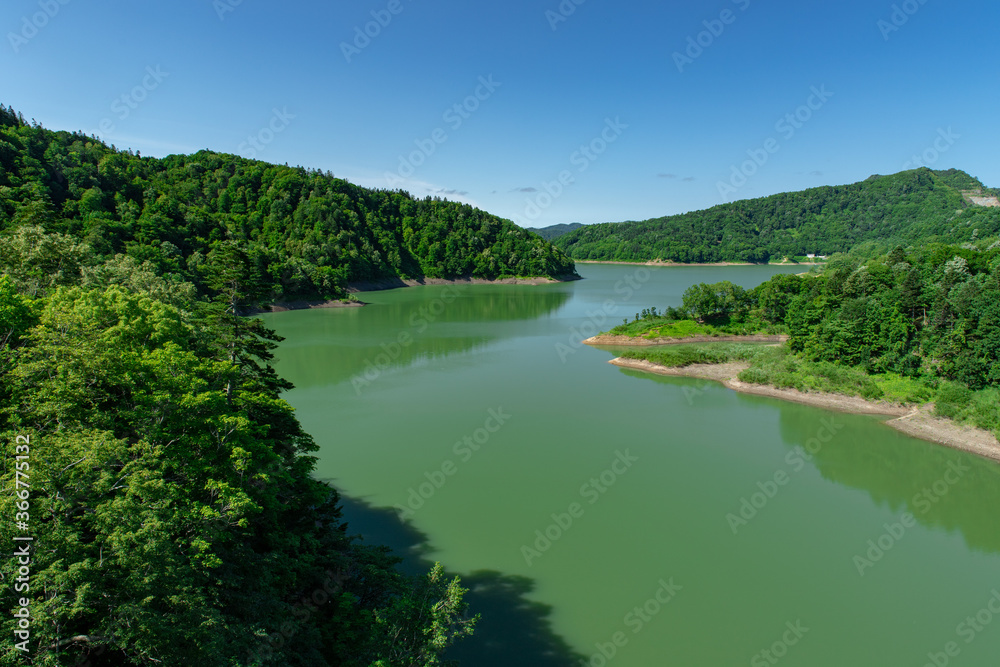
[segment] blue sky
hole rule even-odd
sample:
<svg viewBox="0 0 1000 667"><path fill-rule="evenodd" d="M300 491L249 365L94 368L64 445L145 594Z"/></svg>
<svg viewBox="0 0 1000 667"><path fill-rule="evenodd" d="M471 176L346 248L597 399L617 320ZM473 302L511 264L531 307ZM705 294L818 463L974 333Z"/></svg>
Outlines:
<svg viewBox="0 0 1000 667"><path fill-rule="evenodd" d="M53 129L83 130L116 145L158 156L207 148L273 162L321 168L363 186L404 188L416 196L436 195L466 201L526 226L642 219L818 185L848 183L910 167L915 154L933 168L962 168L992 186L1000 186L1000 49L997 45L1000 5L983 1L906 0L649 2L634 0L512 0L492 4L438 0L366 0L331 3L308 0L176 0L169 2L118 0L6 0L0 8L0 100Z"/></svg>

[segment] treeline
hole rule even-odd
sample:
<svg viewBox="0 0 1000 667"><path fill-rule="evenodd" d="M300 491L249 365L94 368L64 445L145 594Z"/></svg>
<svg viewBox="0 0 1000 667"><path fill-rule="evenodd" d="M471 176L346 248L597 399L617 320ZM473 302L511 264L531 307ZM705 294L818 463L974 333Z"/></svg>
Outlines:
<svg viewBox="0 0 1000 667"><path fill-rule="evenodd" d="M959 246L934 243L906 252L899 246L886 254L867 258L863 253L835 256L820 275L779 275L749 291L727 282L691 286L683 295L683 305L657 317L656 309L646 310L636 322L622 324L611 332L636 336L676 328L689 317L725 333L787 332L790 355L767 355L769 366L750 370L743 380L804 388L830 388L839 383L866 397L918 402L935 399L939 413L960 419L969 418L982 427L1000 432L1000 267L1000 241L983 241Z"/></svg>
<svg viewBox="0 0 1000 667"><path fill-rule="evenodd" d="M434 198L416 199L404 191L366 190L323 172L270 164L207 151L158 159L122 151L80 133L48 131L0 104L0 231L31 226L85 243L93 250L86 261L95 266L119 256L172 280L192 283L199 294L209 294L203 267L222 241L235 242L252 260L264 284L263 298L268 301L343 297L348 283L392 278L449 278L469 276L488 279L516 276L566 276L576 274L572 261L549 243L506 220L467 205Z"/></svg>
<svg viewBox="0 0 1000 667"><path fill-rule="evenodd" d="M33 229L41 237L18 236L22 253L49 253L49 263L0 280L0 445L3 454L0 535L9 555L0 561L1 663L45 666L200 665L215 667L438 665L441 652L455 639L471 632L475 620L466 617L462 587L437 568L415 580L401 575L387 549L364 544L347 534L336 490L313 479L315 445L279 394L291 385L277 376L269 364L278 337L258 320L238 317L238 305L255 300L262 289L253 257L234 241L221 242L205 261L204 282L217 295L211 302L197 299L195 286L142 269L129 254L88 272L58 262L61 252L91 253L85 245ZM12 545L27 545L28 558L11 558Z"/></svg>
<svg viewBox="0 0 1000 667"><path fill-rule="evenodd" d="M1000 208L988 208L972 205L962 192L996 194L974 178L959 170L935 171L923 168L887 176L874 176L862 182L843 186L830 186L729 203L701 211L643 221L589 225L559 237L553 242L575 260L634 261L660 260L689 263L733 261L759 263L814 254L825 255L847 252L863 243L872 243L885 252L896 246L932 242L961 243L994 236L1000 231Z"/></svg>

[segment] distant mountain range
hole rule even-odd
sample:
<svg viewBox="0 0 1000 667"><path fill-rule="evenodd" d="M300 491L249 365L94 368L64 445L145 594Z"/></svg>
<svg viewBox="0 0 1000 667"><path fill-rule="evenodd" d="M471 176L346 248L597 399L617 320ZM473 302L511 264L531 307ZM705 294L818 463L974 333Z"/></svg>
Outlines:
<svg viewBox="0 0 1000 667"><path fill-rule="evenodd" d="M537 234L546 240L551 241L557 238L584 226L582 223L569 223L567 224L558 224L543 228L525 228L529 231Z"/></svg>
<svg viewBox="0 0 1000 667"><path fill-rule="evenodd" d="M922 168L886 176L876 175L856 184L816 188L724 204L700 211L637 222L593 224L553 236L554 244L576 260L630 261L717 262L724 261L765 262L774 259L845 252L863 242L885 247L918 245L930 242L963 243L995 236L1000 232L1000 191L985 187L979 180L960 170L935 171Z"/></svg>

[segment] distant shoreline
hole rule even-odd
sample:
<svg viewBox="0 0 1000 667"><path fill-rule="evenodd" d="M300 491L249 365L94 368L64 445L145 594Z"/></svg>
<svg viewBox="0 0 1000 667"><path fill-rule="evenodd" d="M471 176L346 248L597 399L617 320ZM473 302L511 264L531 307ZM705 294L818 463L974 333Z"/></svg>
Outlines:
<svg viewBox="0 0 1000 667"><path fill-rule="evenodd" d="M347 284L348 295L407 287L437 285L492 285L496 284L515 285L540 285L581 280L582 276L571 274L555 278L543 277L521 278L505 278L492 280L468 277L453 279L427 278L413 279L389 278L372 281L358 281ZM280 302L245 309L242 314L251 315L309 309L362 307L370 304L349 298L347 299L328 299L299 300Z"/></svg>
<svg viewBox="0 0 1000 667"><path fill-rule="evenodd" d="M738 266L815 266L823 263L814 263L804 262L800 263L790 262L759 263L739 262L684 263L659 260L655 260L644 262L613 261L595 260L579 260L573 259L574 263L581 264L597 264L620 265L645 266L670 267L715 267Z"/></svg>
<svg viewBox="0 0 1000 667"><path fill-rule="evenodd" d="M406 287L436 285L535 285L552 284L579 280L583 278L576 274L567 274L554 278L544 276L534 277L511 277L492 280L472 277L464 277L452 279L432 278L404 279L396 277L370 281L357 281L348 284L347 289L348 293L378 291Z"/></svg>
<svg viewBox="0 0 1000 667"><path fill-rule="evenodd" d="M960 424L949 419L933 416L931 403L912 408L885 402L870 401L862 398L826 392L803 392L796 389L783 389L771 386L745 383L736 378L739 373L749 367L747 363L698 364L677 368L667 367L643 360L619 358L608 361L615 366L663 375L695 378L716 381L733 390L743 393L770 397L847 413L892 416L885 424L907 435L1000 462L1000 444L994 435L986 430Z"/></svg>

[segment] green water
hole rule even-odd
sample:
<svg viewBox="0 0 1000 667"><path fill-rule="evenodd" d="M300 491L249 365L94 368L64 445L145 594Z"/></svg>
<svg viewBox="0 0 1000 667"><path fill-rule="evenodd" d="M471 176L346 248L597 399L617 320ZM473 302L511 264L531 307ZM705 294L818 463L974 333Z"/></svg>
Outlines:
<svg viewBox="0 0 1000 667"><path fill-rule="evenodd" d="M903 436L870 417L847 415L730 391L715 383L649 375L610 366L610 352L579 345L579 339L608 328L645 307L676 305L690 283L726 279L750 287L789 267L641 268L582 264L583 281L545 286L422 287L364 294L366 308L300 311L264 316L286 339L279 350L278 371L298 386L286 396L321 447L317 474L341 489L351 530L395 547L414 569L438 559L473 589L469 599L484 616L476 636L450 652L466 666L806 665L813 667L924 665L994 666L1000 663L1000 592L1000 525L1000 467L968 455ZM870 552L869 539L889 549Z"/></svg>

